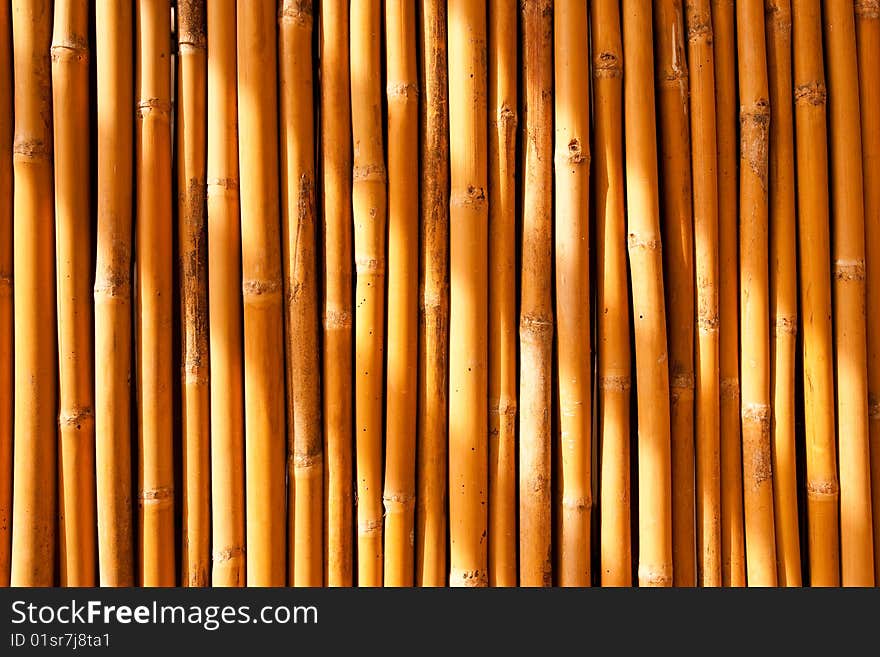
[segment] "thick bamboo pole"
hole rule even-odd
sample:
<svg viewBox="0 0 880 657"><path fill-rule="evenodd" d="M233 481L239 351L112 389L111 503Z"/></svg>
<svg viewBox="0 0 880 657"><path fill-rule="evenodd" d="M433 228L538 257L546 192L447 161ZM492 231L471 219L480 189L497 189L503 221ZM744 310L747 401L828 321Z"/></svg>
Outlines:
<svg viewBox="0 0 880 657"><path fill-rule="evenodd" d="M696 287L697 337L695 386L696 412L696 583L701 586L721 586L721 503L719 333L719 256L718 195L714 52L710 0L694 0L686 4L686 19L690 92L690 120L693 194L694 260Z"/></svg>
<svg viewBox="0 0 880 657"><path fill-rule="evenodd" d="M629 316L622 120L623 116L622 46L619 7L617 0L597 0L591 4L591 28L594 101L595 205L596 209L598 354L598 441L600 453L601 586L631 586L630 475L630 403L631 371L629 333Z"/></svg>
<svg viewBox="0 0 880 657"><path fill-rule="evenodd" d="M349 3L345 0L322 0L320 9L321 141L323 241L323 413L325 448L325 582L330 586L352 586L352 399L351 395L352 377L352 217L351 196L352 174L349 54Z"/></svg>
<svg viewBox="0 0 880 657"><path fill-rule="evenodd" d="M745 548L744 544L739 369L738 281L738 244L737 227L738 203L737 180L737 114L735 50L734 4L732 0L712 0L712 21L715 50L717 162L718 170L719 250L720 383L721 463L721 521L722 585L740 587L745 585Z"/></svg>
<svg viewBox="0 0 880 657"><path fill-rule="evenodd" d="M587 6L576 0L559 0L554 11L555 151L555 286L556 302L563 310L558 317L558 392L559 398L561 473L556 504L559 532L557 550L559 570L558 583L562 586L589 586L591 578L590 546L592 498L591 486L592 372L590 297L589 204L590 180L589 35Z"/></svg>
<svg viewBox="0 0 880 657"><path fill-rule="evenodd" d="M239 214L238 124L236 96L236 19L235 0L212 0L207 3L208 65L207 90L207 180L209 343L210 355L212 566L211 581L214 586L243 586L246 580L245 561L244 441L243 408L241 230Z"/></svg>
<svg viewBox="0 0 880 657"><path fill-rule="evenodd" d="M381 7L378 0L365 0L350 4L351 35L350 58L353 156L352 193L356 274L355 415L357 468L358 584L362 586L381 586L383 581L382 433L385 260L386 189L387 179L383 148L380 45Z"/></svg>
<svg viewBox="0 0 880 657"><path fill-rule="evenodd" d="M681 0L664 0L655 3L654 18L659 129L659 153L662 176L663 249L665 266L668 313L670 409L672 464L673 580L675 586L694 586L696 580L695 524L694 395L694 243L691 189L690 144L688 109L688 74L684 37L684 12Z"/></svg>
<svg viewBox="0 0 880 657"><path fill-rule="evenodd" d="M318 290L316 244L315 157L312 62L313 2L285 0L280 9L279 62L281 105L280 131L281 147L281 187L286 335L285 344L288 399L287 405L288 443L288 583L297 586L320 586L323 582L323 457L319 347Z"/></svg>
<svg viewBox="0 0 880 657"><path fill-rule="evenodd" d="M10 3L4 1L0 6L0 89L0 587L9 586L12 522L12 460L13 438L13 269L13 144L14 125L13 114L13 66Z"/></svg>
<svg viewBox="0 0 880 657"><path fill-rule="evenodd" d="M420 81L423 92L420 115L423 144L421 151L421 260L420 283L421 324L419 330L418 405L416 523L416 558L415 583L419 586L443 586L446 582L447 521L446 516L448 415L449 257L449 135L446 3L441 0L423 0L420 4L419 44L421 53Z"/></svg>
<svg viewBox="0 0 880 657"><path fill-rule="evenodd" d="M792 92L791 9L789 0L765 0L769 89L770 104L773 117L770 123L769 146L769 225L770 298L769 303L771 334L770 351L770 383L772 410L771 425L771 443L778 584L782 586L801 586L801 574L798 520L795 417L795 359L797 320L797 283L794 138Z"/></svg>
<svg viewBox="0 0 880 657"><path fill-rule="evenodd" d="M15 127L13 165L14 187L14 314L15 374L14 452L11 586L52 586L54 579L56 536L56 362L52 137L52 103L50 52L52 33L51 3L45 0L29 1L16 0L12 5L12 27L14 58L14 113Z"/></svg>
<svg viewBox="0 0 880 657"><path fill-rule="evenodd" d="M838 449L840 478L840 541L841 585L846 586L874 586L874 565L866 351L865 244L865 228L860 109L859 104L859 80L853 3L837 1L824 3L824 35L829 54L828 73L830 121L829 135L831 170L833 288Z"/></svg>
<svg viewBox="0 0 880 657"><path fill-rule="evenodd" d="M803 370L806 458L807 515L810 584L814 586L837 586L839 582L838 525L838 486L835 441L834 382L832 343L829 250L830 245L826 126L826 95L822 43L821 8L818 0L792 0L796 136L800 304L803 324Z"/></svg>
<svg viewBox="0 0 880 657"><path fill-rule="evenodd" d="M134 558L131 462L131 355L132 347L131 290L133 171L133 25L134 8L131 3L120 3L115 0L99 0L95 6L97 91L97 253L94 292L95 314L95 372L96 472L99 578L101 586L132 586L134 582ZM112 24L115 29L100 29Z"/></svg>
<svg viewBox="0 0 880 657"><path fill-rule="evenodd" d="M651 3L641 0L623 0L623 43L626 56L626 74L624 78L624 94L628 246L633 290L633 310L638 403L639 551L638 577L640 586L671 586L673 576L670 441L669 382L658 190L656 130L654 108L654 70L652 41L644 36L652 33Z"/></svg>
<svg viewBox="0 0 880 657"><path fill-rule="evenodd" d="M96 558L95 505L95 459L92 367L91 302L89 291L91 276L90 160L89 99L88 2L84 0L60 0L54 4L54 28L52 46L52 87L54 142L59 381L59 495L60 583L64 586L94 586Z"/></svg>
<svg viewBox="0 0 880 657"><path fill-rule="evenodd" d="M182 583L186 586L208 586L210 579L210 438L208 310L208 256L206 211L207 33L205 0L178 2L176 13L179 50L177 84L177 111L178 237L181 290L183 469L183 510Z"/></svg>

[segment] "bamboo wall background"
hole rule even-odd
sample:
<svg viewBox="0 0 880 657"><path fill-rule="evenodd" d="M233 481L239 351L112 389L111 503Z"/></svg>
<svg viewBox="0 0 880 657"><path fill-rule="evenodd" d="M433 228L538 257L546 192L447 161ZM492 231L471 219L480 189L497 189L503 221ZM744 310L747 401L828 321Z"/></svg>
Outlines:
<svg viewBox="0 0 880 657"><path fill-rule="evenodd" d="M880 582L880 2L836 0L281 0L0 0L0 585L27 586L374 586L655 586L872 586Z"/></svg>

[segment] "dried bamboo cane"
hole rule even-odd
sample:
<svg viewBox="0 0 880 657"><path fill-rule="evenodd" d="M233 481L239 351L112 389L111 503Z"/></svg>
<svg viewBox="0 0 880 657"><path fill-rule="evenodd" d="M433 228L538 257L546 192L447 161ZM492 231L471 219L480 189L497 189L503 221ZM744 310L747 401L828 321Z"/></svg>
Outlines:
<svg viewBox="0 0 880 657"><path fill-rule="evenodd" d="M350 15L351 31L350 62L353 153L353 181L352 194L356 274L355 415L357 468L358 584L362 586L381 586L383 581L382 434L385 261L386 188L387 180L383 149L380 42L381 8L378 0L366 0L351 4Z"/></svg>
<svg viewBox="0 0 880 657"><path fill-rule="evenodd" d="M718 169L719 251L720 383L721 449L721 513L722 585L740 587L745 585L745 549L744 542L739 366L738 284L737 187L737 124L734 7L733 0L712 0L713 36L715 47L717 163Z"/></svg>
<svg viewBox="0 0 880 657"><path fill-rule="evenodd" d="M59 385L59 496L60 582L62 586L94 586L96 564L94 414L93 410L90 278L91 254L89 247L91 232L89 163L89 99L88 2L84 0L60 0L54 4L54 28L52 46L52 74L55 183Z"/></svg>
<svg viewBox="0 0 880 657"><path fill-rule="evenodd" d="M835 445L834 382L832 343L830 270L828 249L830 244L826 128L826 96L822 44L821 8L818 0L792 0L796 136L800 304L803 324L803 358L808 546L810 582L811 586L837 586L839 582L838 527L838 486Z"/></svg>
<svg viewBox="0 0 880 657"><path fill-rule="evenodd" d="M281 142L281 188L283 243L284 247L287 379L288 471L288 583L297 586L320 586L323 582L323 449L322 436L317 275L314 129L312 61L313 6L310 1L285 0L280 8L279 61L281 104L280 134Z"/></svg>
<svg viewBox="0 0 880 657"><path fill-rule="evenodd" d="M694 398L694 256L688 106L688 74L684 37L684 13L681 0L664 0L654 3L654 18L659 129L659 153L662 176L663 250L665 257L668 314L670 409L672 464L673 580L675 586L693 587L696 582L695 523Z"/></svg>
<svg viewBox="0 0 880 657"><path fill-rule="evenodd" d="M207 116L207 139L208 295L209 304L211 444L212 582L213 586L242 586L246 583L245 561L244 454L241 267L241 230L239 212L237 105L236 100L236 19L235 0L212 0L206 3L208 39Z"/></svg>
<svg viewBox="0 0 880 657"><path fill-rule="evenodd" d="M241 227L244 348L246 532L247 582L248 586L283 586L286 581L285 446L284 371L278 355L283 354L282 275L278 183L278 161L276 23L275 2L250 0L237 5L237 50Z"/></svg>
<svg viewBox="0 0 880 657"><path fill-rule="evenodd" d="M791 9L789 0L765 0L770 104L773 118L770 124L769 144L770 298L769 303L771 332L770 353L770 378L772 410L771 427L771 443L778 584L782 586L801 586L801 574L798 519L795 418L795 359L797 320L797 283L794 146L793 121L791 42Z"/></svg>
<svg viewBox="0 0 880 657"><path fill-rule="evenodd" d="M597 263L598 343L598 423L600 458L601 586L631 586L630 475L630 406L631 370L629 338L629 316L622 120L623 116L622 45L618 0L596 0L591 4L592 58L594 85L594 130Z"/></svg>
<svg viewBox="0 0 880 657"><path fill-rule="evenodd" d="M352 586L352 511L351 507L352 475L352 287L351 283L352 231L351 185L352 179L350 78L349 73L349 3L345 0L322 0L320 11L320 39L322 184L324 280L323 333L323 412L325 447L326 517L325 557L326 583L330 586Z"/></svg>
<svg viewBox="0 0 880 657"><path fill-rule="evenodd" d="M560 586L589 586L591 577L590 546L592 498L591 485L592 372L590 302L589 197L590 188L589 53L588 9L585 4L574 0L560 0L556 5L554 15L555 117L555 241L556 303L565 310L558 318L558 384L560 427L559 448L562 464L557 503L559 530L557 549L559 569L558 582Z"/></svg>
<svg viewBox="0 0 880 657"><path fill-rule="evenodd" d="M29 1L16 0L12 4L12 27L14 58L14 109L15 129L13 163L14 189L14 314L15 374L14 452L11 586L51 586L54 582L56 509L56 358L54 264L52 132L50 49L52 30L51 3L45 0Z"/></svg>
<svg viewBox="0 0 880 657"><path fill-rule="evenodd" d="M133 172L133 26L134 5L113 0L99 0L96 4L97 138L97 255L94 291L95 317L95 403L96 471L99 577L101 586L132 586L135 580L133 529L131 463L131 354L132 350L131 283ZM114 29L100 28L112 24Z"/></svg>
<svg viewBox="0 0 880 657"><path fill-rule="evenodd" d="M824 36L829 53L828 72L830 121L829 136L831 163L830 195L832 200L833 294L838 445L840 478L840 541L841 585L846 586L874 586L873 539L866 351L865 244L865 226L858 68L853 3L824 2Z"/></svg>
<svg viewBox="0 0 880 657"><path fill-rule="evenodd" d="M421 324L419 332L418 403L416 525L416 562L415 581L417 586L443 586L446 582L446 507L448 415L449 255L449 137L446 3L441 0L421 0L419 35L421 55L420 81L423 92L420 115L423 144L421 155L421 222L422 229L420 286Z"/></svg>
<svg viewBox="0 0 880 657"><path fill-rule="evenodd" d="M654 108L654 73L652 41L644 36L652 33L651 3L641 0L623 0L623 44L627 59L624 92L628 245L633 291L633 305L638 402L639 550L638 578L640 586L671 586L673 577L669 389L667 358L666 321L662 269L662 255L659 219L656 131Z"/></svg>
<svg viewBox="0 0 880 657"><path fill-rule="evenodd" d="M697 321L696 380L696 583L701 586L721 586L721 505L719 335L719 258L718 193L714 53L710 0L692 0L686 3L686 19L690 91L690 120L693 194L694 251Z"/></svg>
<svg viewBox="0 0 880 657"><path fill-rule="evenodd" d="M210 555L210 439L208 309L206 191L206 105L207 99L206 0L178 1L176 12L179 50L177 109L178 234L181 293L183 456L183 514L182 583L186 586L205 586L209 585Z"/></svg>
<svg viewBox="0 0 880 657"><path fill-rule="evenodd" d="M12 39L10 13L11 4L3 1L0 5L0 88L0 587L8 587L10 571L12 520L12 464L13 430L13 271L13 139L14 127L13 114Z"/></svg>

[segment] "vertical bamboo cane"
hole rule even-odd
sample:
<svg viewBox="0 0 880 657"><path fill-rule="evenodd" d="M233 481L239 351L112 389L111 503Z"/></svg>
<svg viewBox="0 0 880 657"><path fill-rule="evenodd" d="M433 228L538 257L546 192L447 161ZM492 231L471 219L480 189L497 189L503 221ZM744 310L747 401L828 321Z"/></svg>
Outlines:
<svg viewBox="0 0 880 657"><path fill-rule="evenodd" d="M317 284L314 129L312 61L313 2L285 0L280 9L279 56L281 107L280 135L281 139L282 219L284 249L287 377L288 403L288 582L296 586L320 586L323 581L323 457L317 296Z"/></svg>
<svg viewBox="0 0 880 657"><path fill-rule="evenodd" d="M52 64L56 226L57 295L59 366L59 434L59 485L60 581L62 586L94 586L96 557L95 534L95 468L91 330L91 300L89 295L91 256L89 247L91 231L89 167L89 91L88 4L85 0L59 0L54 7L54 29L52 47Z"/></svg>
<svg viewBox="0 0 880 657"><path fill-rule="evenodd" d="M352 229L351 187L352 182L350 78L349 73L349 3L345 0L323 0L320 7L321 138L323 177L323 225L324 282L323 333L324 341L323 376L323 412L326 458L325 463L326 499L325 582L331 586L350 586L352 582L352 511L351 507L352 443L352 287L351 283Z"/></svg>
<svg viewBox="0 0 880 657"><path fill-rule="evenodd" d="M350 56L353 156L352 194L356 275L356 347L355 413L357 468L358 582L360 586L381 586L383 580L382 433L385 258L386 187L387 181L383 149L380 46L381 8L378 0L365 0L350 4L351 37Z"/></svg>
<svg viewBox="0 0 880 657"><path fill-rule="evenodd" d="M834 273L833 301L834 305L835 375L837 386L837 425L840 479L840 541L841 585L846 586L874 586L873 541L866 349L865 284L865 226L858 68L853 3L824 2L824 34L829 53L828 68L830 119L829 138L831 161L832 234ZM878 108L865 108L873 113Z"/></svg>
<svg viewBox="0 0 880 657"><path fill-rule="evenodd" d="M134 582L134 559L131 465L131 394L130 390L132 337L131 306L131 283L133 168L133 5L112 0L100 0L96 4L97 134L97 257L94 290L95 316L95 373L96 471L99 569L101 586L132 586ZM101 29L110 24L114 29Z"/></svg>
<svg viewBox="0 0 880 657"><path fill-rule="evenodd" d="M417 472L416 517L416 586L443 586L446 582L446 494L448 419L449 255L449 137L446 3L441 0L422 0L419 31L423 100L420 113L423 144L421 152L421 216L422 228L420 285L421 323L419 334Z"/></svg>
<svg viewBox="0 0 880 657"><path fill-rule="evenodd" d="M554 15L555 112L555 180L556 210L555 233L556 303L565 310L558 318L558 383L560 426L561 480L558 486L557 517L561 520L558 544L559 584L563 586L589 586L591 577L590 545L592 498L591 485L592 372L590 302L589 208L590 164L588 12L586 5L575 0L559 0Z"/></svg>
<svg viewBox="0 0 880 657"><path fill-rule="evenodd" d="M12 39L10 13L11 4L3 1L0 5L0 95L0 587L9 586L12 522L13 379L13 207L12 167L14 122L13 115Z"/></svg>
<svg viewBox="0 0 880 657"><path fill-rule="evenodd" d="M627 60L627 71L624 82L627 213L628 246L633 290L633 303L638 401L639 555L638 575L640 586L671 586L673 574L671 500L670 425L665 305L664 300L658 190L656 131L654 108L654 71L652 41L644 36L652 33L651 3L641 0L623 0L623 42Z"/></svg>
<svg viewBox="0 0 880 657"><path fill-rule="evenodd" d="M744 547L739 371L738 279L737 192L737 126L734 7L733 0L712 0L713 35L715 48L717 159L718 172L719 244L719 293L720 343L721 501L722 579L723 586L745 586L745 556Z"/></svg>
<svg viewBox="0 0 880 657"><path fill-rule="evenodd" d="M14 297L15 391L13 500L11 586L51 586L54 579L56 510L56 351L54 287L54 245L50 46L52 33L52 4L44 0L26 2L17 0L12 3L12 27L14 55L14 104L15 130L13 164L14 186Z"/></svg>
<svg viewBox="0 0 880 657"><path fill-rule="evenodd" d="M694 587L696 580L695 527L694 401L694 256L688 109L688 73L684 40L683 8L681 0L664 0L655 3L654 22L657 58L656 67L659 119L659 143L662 177L663 250L665 255L668 314L671 442L672 457L673 582L675 586Z"/></svg>
<svg viewBox="0 0 880 657"><path fill-rule="evenodd" d="M828 249L830 244L826 128L826 96L822 47L821 7L817 0L792 0L796 136L800 302L803 325L803 357L808 545L810 584L814 586L837 586L839 582L838 525L838 486L835 445L834 382L832 344L830 275Z"/></svg>
<svg viewBox="0 0 880 657"><path fill-rule="evenodd" d="M235 0L212 0L206 3L208 36L207 121L208 150L207 157L208 273L210 361L211 457L211 497L213 553L212 582L213 586L243 586L246 580L245 566L244 467L241 260L241 231L239 211L237 108L236 99L236 21Z"/></svg>
<svg viewBox="0 0 880 657"><path fill-rule="evenodd" d="M773 116L769 138L770 324L772 328L770 347L770 378L772 407L771 440L778 584L785 586L801 586L801 577L798 520L795 419L795 360L797 317L797 274L795 217L795 200L791 44L791 9L789 0L765 0L770 105Z"/></svg>
<svg viewBox="0 0 880 657"><path fill-rule="evenodd" d="M448 5L450 141L450 280L449 460L450 582L452 586L487 586L487 547L486 543L488 482L487 406L488 272L487 144L486 3L452 0Z"/></svg>

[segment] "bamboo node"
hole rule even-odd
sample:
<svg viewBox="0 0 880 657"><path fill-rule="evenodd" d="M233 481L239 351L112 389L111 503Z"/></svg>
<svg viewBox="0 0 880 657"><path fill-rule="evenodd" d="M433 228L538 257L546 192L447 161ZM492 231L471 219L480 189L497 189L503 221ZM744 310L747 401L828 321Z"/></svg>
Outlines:
<svg viewBox="0 0 880 657"><path fill-rule="evenodd" d="M599 376L599 385L600 389L604 390L621 392L630 390L631 386L631 378L628 376L619 376L612 375L608 376Z"/></svg>
<svg viewBox="0 0 880 657"><path fill-rule="evenodd" d="M694 43L703 41L708 45L713 44L713 30L710 16L700 13L688 11L687 22L687 34L689 42Z"/></svg>
<svg viewBox="0 0 880 657"><path fill-rule="evenodd" d="M796 316L788 315L781 315L776 317L775 325L774 326L775 335L797 335L797 320Z"/></svg>
<svg viewBox="0 0 880 657"><path fill-rule="evenodd" d="M639 565L638 572L639 587L670 587L672 584L672 577L669 566L652 567Z"/></svg>
<svg viewBox="0 0 880 657"><path fill-rule="evenodd" d="M518 119L515 111L505 102L498 110L496 121L496 125L501 125L505 131L513 128L517 125Z"/></svg>
<svg viewBox="0 0 880 657"><path fill-rule="evenodd" d="M741 157L759 179L763 189L767 190L768 166L768 151L770 112L769 100L760 98L750 107L741 107L740 113L741 135Z"/></svg>
<svg viewBox="0 0 880 657"><path fill-rule="evenodd" d="M701 333L714 333L718 331L719 325L719 316L716 310L701 310L698 319L698 328Z"/></svg>
<svg viewBox="0 0 880 657"><path fill-rule="evenodd" d="M379 275L383 273L385 268L385 260L382 258L373 258L361 256L357 256L355 259L356 271L357 274L366 275Z"/></svg>
<svg viewBox="0 0 880 657"><path fill-rule="evenodd" d="M488 575L486 571L477 569L478 570L452 570L450 573L450 586L455 587L484 587L488 585Z"/></svg>
<svg viewBox="0 0 880 657"><path fill-rule="evenodd" d="M71 40L61 43L53 44L50 49L51 61L55 63L61 63L71 61L88 61L89 57L88 40L78 35L72 35Z"/></svg>
<svg viewBox="0 0 880 657"><path fill-rule="evenodd" d="M875 19L880 18L880 0L856 0L854 6L855 14L859 17L865 19Z"/></svg>
<svg viewBox="0 0 880 657"><path fill-rule="evenodd" d="M170 117L171 109L171 102L157 98L150 98L138 102L136 110L136 118L143 119L149 114L155 112L165 117Z"/></svg>
<svg viewBox="0 0 880 657"><path fill-rule="evenodd" d="M361 537L368 537L375 534L381 534L383 527L383 519L379 519L358 521L358 535Z"/></svg>
<svg viewBox="0 0 880 657"><path fill-rule="evenodd" d="M874 395L869 395L869 418L873 420L880 420L880 402Z"/></svg>
<svg viewBox="0 0 880 657"><path fill-rule="evenodd" d="M115 268L107 268L102 272L99 270L93 289L93 293L96 298L104 297L112 299L126 300L130 299L130 275L128 266ZM121 262L128 263L128 249L121 244L117 244L120 248L120 256L117 256Z"/></svg>
<svg viewBox="0 0 880 657"><path fill-rule="evenodd" d="M630 233L628 237L628 247L630 250L641 249L656 250L661 248L661 240L657 238L644 239L635 233Z"/></svg>
<svg viewBox="0 0 880 657"><path fill-rule="evenodd" d="M553 323L552 318L533 314L526 313L521 315L520 322L520 329L523 333L530 334L537 336L544 336L552 333L553 327Z"/></svg>
<svg viewBox="0 0 880 657"><path fill-rule="evenodd" d="M695 378L693 372L685 372L681 373L677 373L672 376L670 382L670 390L693 390L695 387Z"/></svg>
<svg viewBox="0 0 880 657"><path fill-rule="evenodd" d="M383 502L387 512L389 504L396 504L401 505L407 508L414 507L416 497L414 494L394 493L386 493L383 497Z"/></svg>
<svg viewBox="0 0 880 657"><path fill-rule="evenodd" d="M825 104L827 96L825 84L821 81L814 81L797 86L794 95L796 104L808 104L816 106Z"/></svg>
<svg viewBox="0 0 880 657"><path fill-rule="evenodd" d="M13 277L11 273L2 272L4 273L0 273L0 296L11 296L13 288Z"/></svg>
<svg viewBox="0 0 880 657"><path fill-rule="evenodd" d="M94 419L94 410L90 407L83 406L72 408L66 411L62 411L59 415L59 427L64 427L80 429L81 424Z"/></svg>
<svg viewBox="0 0 880 657"><path fill-rule="evenodd" d="M490 414L500 417L512 418L516 416L517 410L517 403L515 397L503 397L505 398L490 399L490 406L489 410Z"/></svg>
<svg viewBox="0 0 880 657"><path fill-rule="evenodd" d="M807 484L807 493L812 497L837 497L839 493L839 486L836 479L828 480L816 480L808 479Z"/></svg>
<svg viewBox="0 0 880 657"><path fill-rule="evenodd" d="M734 400L739 398L739 380L736 378L726 378L721 380L720 386L721 388L721 395L722 399L729 399Z"/></svg>
<svg viewBox="0 0 880 657"><path fill-rule="evenodd" d="M141 489L138 495L138 499L143 502L159 501L171 499L173 498L174 491L173 487L159 487L151 489Z"/></svg>
<svg viewBox="0 0 880 657"><path fill-rule="evenodd" d="M350 329L352 326L352 317L350 312L332 309L325 309L323 316L323 322L325 330L343 329Z"/></svg>
<svg viewBox="0 0 880 657"><path fill-rule="evenodd" d="M576 497L569 497L563 496L562 503L562 508L578 511L585 511L589 512L592 508L593 504L592 498L589 494L584 496Z"/></svg>
<svg viewBox="0 0 880 657"><path fill-rule="evenodd" d="M212 178L207 180L207 187L209 197L210 195L212 187L224 189L228 191L237 191L239 188L239 183L237 178Z"/></svg>
<svg viewBox="0 0 880 657"><path fill-rule="evenodd" d="M778 0L767 1L765 7L766 7L765 18L768 23L772 23L775 30L779 32L782 36L786 36L790 34L792 29L791 10L784 11Z"/></svg>
<svg viewBox="0 0 880 657"><path fill-rule="evenodd" d="M243 556L246 552L244 546L235 546L213 552L212 557L215 563L220 564L228 562L234 559L234 558Z"/></svg>
<svg viewBox="0 0 880 657"><path fill-rule="evenodd" d="M387 182L387 174L384 164L370 164L366 165L353 167L353 182L379 182L383 183Z"/></svg>
<svg viewBox="0 0 880 657"><path fill-rule="evenodd" d="M182 367L182 381L184 385L205 385L209 383L209 379L207 375L207 365L199 354L194 354L185 360Z"/></svg>
<svg viewBox="0 0 880 657"><path fill-rule="evenodd" d="M589 166L590 158L589 150L585 153L582 148L580 139L575 137L570 140L567 145L567 148L558 154L570 165L577 165L585 163Z"/></svg>
<svg viewBox="0 0 880 657"><path fill-rule="evenodd" d="M270 279L268 280L258 279L243 280L242 291L245 296L259 296L275 294L279 293L281 288L281 281L278 279Z"/></svg>
<svg viewBox="0 0 880 657"><path fill-rule="evenodd" d="M391 99L400 98L406 100L416 100L419 95L419 89L417 84L413 83L389 83L386 87L386 93L389 100Z"/></svg>
<svg viewBox="0 0 880 657"><path fill-rule="evenodd" d="M313 20L312 0L284 0L281 4L278 14L278 20L280 24L285 23L293 24L302 27L311 27Z"/></svg>
<svg viewBox="0 0 880 657"><path fill-rule="evenodd" d="M294 450L288 457L288 462L293 465L294 469L308 469L317 466L323 466L323 453L319 447L315 450Z"/></svg>
<svg viewBox="0 0 880 657"><path fill-rule="evenodd" d="M620 78L622 75L622 66L620 58L616 52L610 51L605 51L596 55L593 62L593 77L598 79L603 78Z"/></svg>
<svg viewBox="0 0 880 657"><path fill-rule="evenodd" d="M472 185L468 185L466 193L453 193L450 198L450 205L456 207L470 207L477 210L486 205L486 201L485 190L481 187L476 187Z"/></svg>
<svg viewBox="0 0 880 657"><path fill-rule="evenodd" d="M863 281L866 277L865 260L845 260L841 259L834 262L834 275L836 280L843 281Z"/></svg>
<svg viewBox="0 0 880 657"><path fill-rule="evenodd" d="M32 161L50 161L52 157L51 146L45 141L38 139L17 138L15 140L13 150L14 155Z"/></svg>

